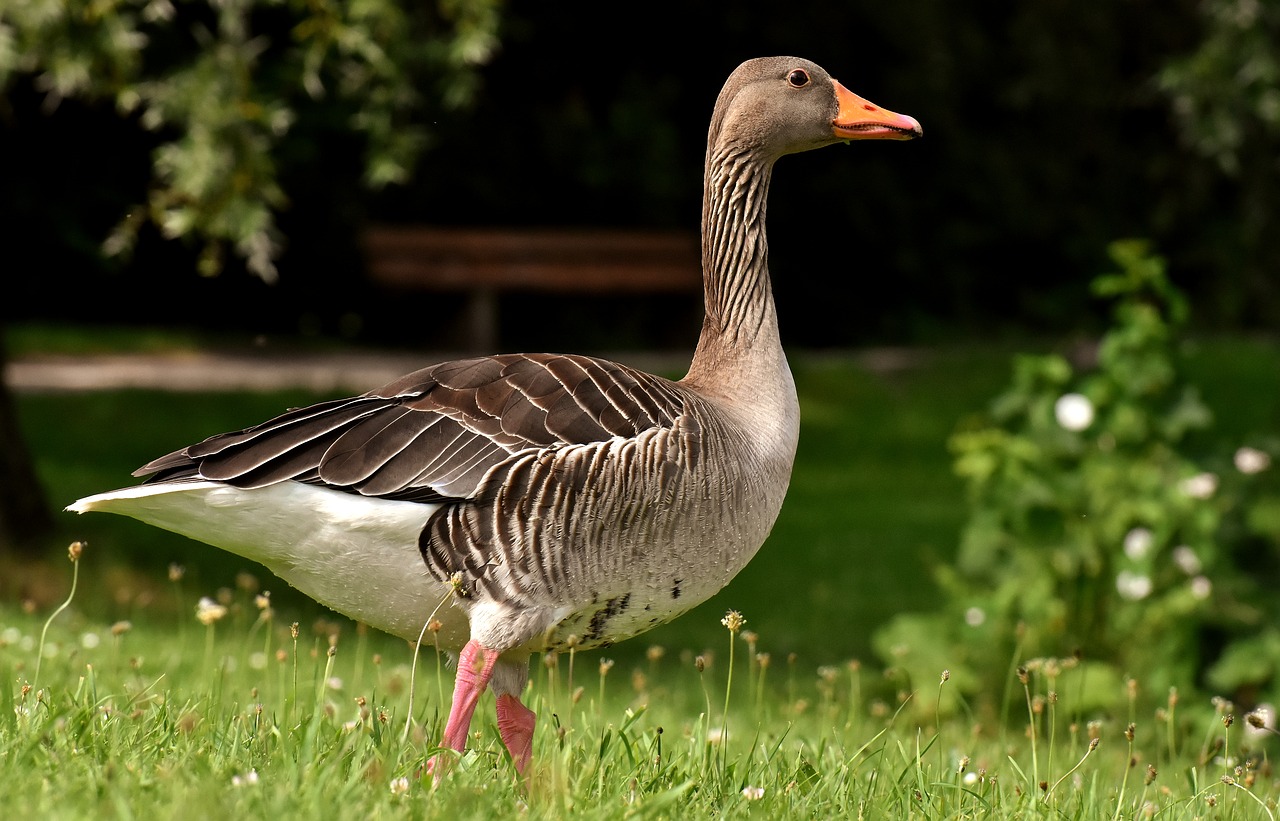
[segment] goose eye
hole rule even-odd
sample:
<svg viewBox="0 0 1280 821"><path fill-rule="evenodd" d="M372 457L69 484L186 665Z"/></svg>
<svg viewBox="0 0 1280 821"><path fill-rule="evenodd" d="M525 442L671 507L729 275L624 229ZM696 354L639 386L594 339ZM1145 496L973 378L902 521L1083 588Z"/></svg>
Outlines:
<svg viewBox="0 0 1280 821"><path fill-rule="evenodd" d="M792 87L799 88L803 87L811 81L809 75L804 69L795 69L788 75L787 80Z"/></svg>

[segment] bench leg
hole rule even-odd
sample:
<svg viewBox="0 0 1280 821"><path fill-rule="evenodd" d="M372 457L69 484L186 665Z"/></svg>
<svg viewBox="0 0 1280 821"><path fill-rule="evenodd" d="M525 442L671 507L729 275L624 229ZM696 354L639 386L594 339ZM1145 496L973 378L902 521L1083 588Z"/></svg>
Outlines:
<svg viewBox="0 0 1280 821"><path fill-rule="evenodd" d="M490 288L477 288L469 293L466 303L464 321L466 326L467 342L472 352L488 354L498 353L499 336L498 299L496 291Z"/></svg>

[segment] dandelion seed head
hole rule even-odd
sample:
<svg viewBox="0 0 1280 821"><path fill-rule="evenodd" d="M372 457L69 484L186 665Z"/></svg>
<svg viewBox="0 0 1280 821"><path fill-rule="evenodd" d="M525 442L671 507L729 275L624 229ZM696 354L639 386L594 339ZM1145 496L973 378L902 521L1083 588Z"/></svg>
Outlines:
<svg viewBox="0 0 1280 821"><path fill-rule="evenodd" d="M85 649L93 649L98 647L101 642L100 636L97 633L89 632L82 635L80 641L81 646Z"/></svg>
<svg viewBox="0 0 1280 821"><path fill-rule="evenodd" d="M977 627L983 624L986 619L985 611L979 607L974 606L967 609L964 616L966 624L971 627Z"/></svg>
<svg viewBox="0 0 1280 821"><path fill-rule="evenodd" d="M1190 590L1193 596L1199 600L1205 600L1212 594L1212 584L1211 580L1201 574L1192 579L1190 583Z"/></svg>

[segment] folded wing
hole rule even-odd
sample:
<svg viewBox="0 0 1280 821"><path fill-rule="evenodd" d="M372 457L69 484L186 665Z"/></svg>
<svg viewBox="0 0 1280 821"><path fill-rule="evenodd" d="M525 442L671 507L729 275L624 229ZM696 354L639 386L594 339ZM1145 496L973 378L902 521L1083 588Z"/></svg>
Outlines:
<svg viewBox="0 0 1280 821"><path fill-rule="evenodd" d="M417 371L362 396L325 402L291 411L246 430L218 435L157 459L139 469L134 475L150 475L148 482L206 479L249 488L296 480L368 496L423 502L471 499L489 472L519 453L637 436L650 428L670 428L685 409L684 393L672 382L610 362L582 356L517 354L459 360Z"/></svg>

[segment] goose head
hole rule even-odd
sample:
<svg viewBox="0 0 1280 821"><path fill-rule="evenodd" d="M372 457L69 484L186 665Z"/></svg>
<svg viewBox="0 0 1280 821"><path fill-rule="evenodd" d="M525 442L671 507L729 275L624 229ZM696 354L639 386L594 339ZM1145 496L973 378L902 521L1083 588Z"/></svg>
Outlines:
<svg viewBox="0 0 1280 821"><path fill-rule="evenodd" d="M909 140L922 136L922 128L914 118L887 110L855 95L814 62L794 57L769 57L749 60L741 64L729 77L718 98L709 135L709 148L726 144L764 156L770 162L780 156L810 150L841 141L875 139Z"/></svg>

